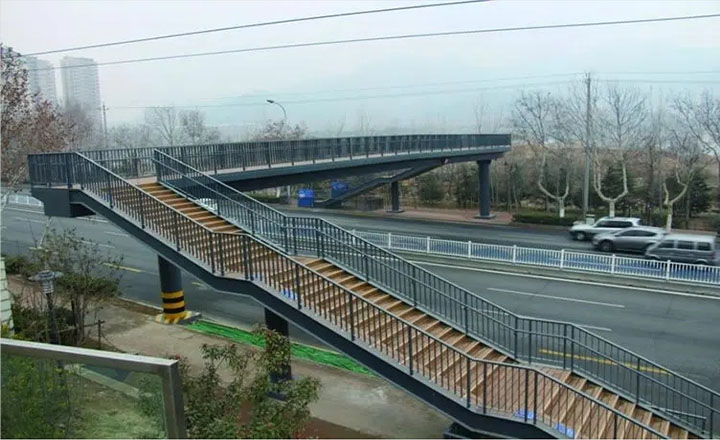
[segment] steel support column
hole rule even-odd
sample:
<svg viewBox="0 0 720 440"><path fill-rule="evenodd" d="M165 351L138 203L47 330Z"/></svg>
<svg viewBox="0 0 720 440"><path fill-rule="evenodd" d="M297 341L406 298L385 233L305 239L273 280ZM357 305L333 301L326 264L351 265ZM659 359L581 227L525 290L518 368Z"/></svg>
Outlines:
<svg viewBox="0 0 720 440"><path fill-rule="evenodd" d="M281 335L289 338L289 325L286 319L278 315L266 307L264 310L265 314L265 324L268 329L276 332ZM271 381L274 383L290 380L292 380L292 376L291 365L288 363L282 371L277 373L271 373Z"/></svg>
<svg viewBox="0 0 720 440"><path fill-rule="evenodd" d="M158 321L168 324L176 324L181 322L185 322L191 317L195 318L196 316L186 310L183 287L182 286L182 273L180 269L158 254L158 270L159 274L163 307L163 313L157 316Z"/></svg>
<svg viewBox="0 0 720 440"><path fill-rule="evenodd" d="M490 210L491 193L490 182L490 168L491 160L484 160L482 161L477 161L479 178L478 182L479 188L479 214L475 218L486 219L491 219L495 217L495 215L491 215Z"/></svg>
<svg viewBox="0 0 720 440"><path fill-rule="evenodd" d="M400 206L400 190L399 181L391 182L390 187L391 205L391 209L387 212L394 213L400 213L404 211Z"/></svg>

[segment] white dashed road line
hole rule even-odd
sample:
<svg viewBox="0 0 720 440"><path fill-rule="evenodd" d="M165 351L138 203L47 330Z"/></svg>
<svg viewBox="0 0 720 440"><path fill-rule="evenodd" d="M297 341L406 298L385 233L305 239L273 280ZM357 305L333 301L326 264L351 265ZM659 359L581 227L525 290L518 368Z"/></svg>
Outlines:
<svg viewBox="0 0 720 440"><path fill-rule="evenodd" d="M624 308L626 307L620 304L616 304L600 302L571 298L548 295L533 293L516 291L507 289L495 288L487 288L487 290L520 295L528 296L532 296L545 298L566 301L577 302L596 305L609 307Z"/></svg>

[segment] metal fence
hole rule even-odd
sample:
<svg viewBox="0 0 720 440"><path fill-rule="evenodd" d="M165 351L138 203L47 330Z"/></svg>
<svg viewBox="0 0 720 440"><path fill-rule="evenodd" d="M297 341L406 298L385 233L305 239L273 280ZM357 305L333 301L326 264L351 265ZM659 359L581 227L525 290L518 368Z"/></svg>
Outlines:
<svg viewBox="0 0 720 440"><path fill-rule="evenodd" d="M540 266L574 271L603 273L618 276L639 277L651 279L689 283L698 283L712 285L720 285L720 267L653 260L615 255L608 255L561 250L552 250L514 246L487 244L465 241L449 240L380 232L353 231L353 233L377 245L391 250L479 260L485 260L522 265Z"/></svg>
<svg viewBox="0 0 720 440"><path fill-rule="evenodd" d="M547 364L579 371L623 394L629 399L651 406L677 423L692 427L698 432L711 432L718 427L720 412L720 395L709 389L573 324L532 318L517 315L400 257L361 237L318 218L297 217L284 215L238 192L208 175L158 151L154 163L159 180L192 198L215 208L219 214L287 253L310 253L326 259L434 316L520 360ZM48 161L67 163L71 172L65 176L76 176L112 206L116 196L134 192L134 187L113 173L102 171L101 177L94 175L104 168L79 155L58 160L55 154ZM184 220L181 214L173 213L163 214L169 208L153 199L147 199L153 210L151 217L169 217L169 224L158 225L179 230L176 239L187 233L207 234L198 223ZM213 263L212 271L223 261L218 258L218 248L208 248L203 240L195 240L186 245ZM141 206L128 214L144 225L149 220L140 214L150 208ZM47 155L31 156L31 161L41 169L53 169L39 166ZM137 200L128 203L143 203L144 197Z"/></svg>

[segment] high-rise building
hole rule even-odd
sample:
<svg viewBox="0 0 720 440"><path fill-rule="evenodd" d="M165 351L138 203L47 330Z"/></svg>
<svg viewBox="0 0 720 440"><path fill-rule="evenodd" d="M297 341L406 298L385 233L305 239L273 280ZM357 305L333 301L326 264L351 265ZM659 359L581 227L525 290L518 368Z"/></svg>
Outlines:
<svg viewBox="0 0 720 440"><path fill-rule="evenodd" d="M37 94L41 99L45 99L57 105L57 97L55 77L55 72L51 63L28 55L24 60L28 75L28 86L30 94L34 96Z"/></svg>
<svg viewBox="0 0 720 440"><path fill-rule="evenodd" d="M93 59L76 57L64 57L61 61L61 73L62 77L64 105L68 107L77 106L86 112L89 117L99 125L101 120L101 101L99 87L98 67Z"/></svg>

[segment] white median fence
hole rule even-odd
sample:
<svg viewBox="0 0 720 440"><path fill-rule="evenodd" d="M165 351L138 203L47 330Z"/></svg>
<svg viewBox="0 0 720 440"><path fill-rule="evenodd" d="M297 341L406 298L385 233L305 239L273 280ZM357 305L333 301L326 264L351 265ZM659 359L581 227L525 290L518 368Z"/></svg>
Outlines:
<svg viewBox="0 0 720 440"><path fill-rule="evenodd" d="M469 259L494 261L519 265L526 265L546 267L583 272L603 273L620 276L640 277L650 279L712 285L720 285L720 267L652 260L640 258L577 252L565 250L553 250L477 243L469 241L448 240L388 233L359 231L353 230L353 233L379 246L392 250Z"/></svg>
<svg viewBox="0 0 720 440"><path fill-rule="evenodd" d="M720 285L720 266L710 266L669 262L594 253L586 253L563 250L553 250L477 243L469 241L448 240L388 233L359 231L353 230L355 234L385 249L477 260L486 260L514 264L546 267L583 272L604 273L619 276L640 277L650 279L710 285ZM7 203L41 207L42 202L30 196L21 194L10 194Z"/></svg>

